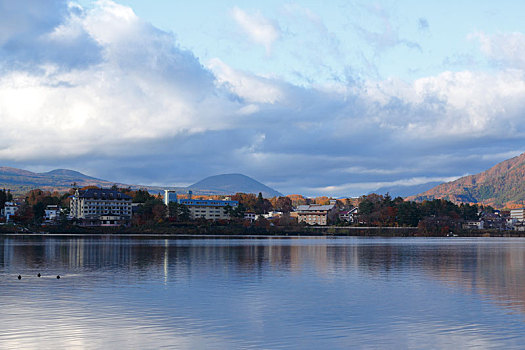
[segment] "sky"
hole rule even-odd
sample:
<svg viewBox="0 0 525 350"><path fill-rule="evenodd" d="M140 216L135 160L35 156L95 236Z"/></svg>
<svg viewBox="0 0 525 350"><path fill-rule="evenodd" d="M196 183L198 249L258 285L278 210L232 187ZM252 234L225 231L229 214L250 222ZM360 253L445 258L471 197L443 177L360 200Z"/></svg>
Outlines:
<svg viewBox="0 0 525 350"><path fill-rule="evenodd" d="M178 186L189 185L208 176L226 173L244 173L286 194L357 196L392 186L409 186L448 181L464 175L477 173L525 151L525 40L524 3L517 1L282 1L181 1L161 0L83 1L0 0L0 166L11 166L39 172L65 167L111 181L132 184Z"/></svg>

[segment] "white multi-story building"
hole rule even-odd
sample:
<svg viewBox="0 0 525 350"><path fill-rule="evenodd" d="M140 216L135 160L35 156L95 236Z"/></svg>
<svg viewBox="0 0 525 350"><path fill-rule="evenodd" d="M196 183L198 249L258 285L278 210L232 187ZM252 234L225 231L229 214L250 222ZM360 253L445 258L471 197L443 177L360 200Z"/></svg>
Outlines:
<svg viewBox="0 0 525 350"><path fill-rule="evenodd" d="M82 191L77 190L71 199L70 206L70 217L74 219L79 219L83 225L90 226L112 225L113 226L129 224L132 214L132 198L115 190L107 189L89 189Z"/></svg>
<svg viewBox="0 0 525 350"><path fill-rule="evenodd" d="M513 209L510 211L510 215L511 219L515 219L520 222L521 222L525 221L525 208L521 208L517 209Z"/></svg>
<svg viewBox="0 0 525 350"><path fill-rule="evenodd" d="M164 199L164 203L167 207L168 206L170 202L177 202L177 195L176 191L170 190L165 190Z"/></svg>
<svg viewBox="0 0 525 350"><path fill-rule="evenodd" d="M20 207L19 204L18 204L14 202L5 202L5 205L3 211L2 211L5 218L6 218L6 222L8 222L12 221L12 217L15 215L19 208Z"/></svg>
<svg viewBox="0 0 525 350"><path fill-rule="evenodd" d="M45 215L44 217L45 221L56 221L60 213L60 207L57 205L47 205L45 211Z"/></svg>

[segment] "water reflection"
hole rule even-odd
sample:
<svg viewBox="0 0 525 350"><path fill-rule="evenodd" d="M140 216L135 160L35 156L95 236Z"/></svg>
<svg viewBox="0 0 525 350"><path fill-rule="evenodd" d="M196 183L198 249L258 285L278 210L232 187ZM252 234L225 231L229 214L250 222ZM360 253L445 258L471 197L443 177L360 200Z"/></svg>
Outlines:
<svg viewBox="0 0 525 350"><path fill-rule="evenodd" d="M0 316L5 326L0 341L8 347L98 347L126 344L131 347L226 348L332 348L393 346L407 348L475 346L518 347L523 341L525 301L525 239L370 239L354 238L332 239L158 239L114 237L63 237L45 236L25 237L3 236L0 240ZM59 282L49 276L63 275ZM39 271L45 276L40 279L35 276ZM13 277L23 274L21 282Z"/></svg>

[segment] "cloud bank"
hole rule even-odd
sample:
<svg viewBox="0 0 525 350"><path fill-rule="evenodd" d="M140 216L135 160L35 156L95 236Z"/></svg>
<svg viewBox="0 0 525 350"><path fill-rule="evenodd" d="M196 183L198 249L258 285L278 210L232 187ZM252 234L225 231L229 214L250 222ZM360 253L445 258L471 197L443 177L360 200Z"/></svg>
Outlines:
<svg viewBox="0 0 525 350"><path fill-rule="evenodd" d="M219 58L203 63L190 52L179 47L173 34L167 33L140 19L130 8L107 0L98 2L89 10L62 0L44 4L35 0L31 6L0 0L0 118L2 125L0 160L3 164L36 170L67 167L118 182L171 185L192 183L206 176L222 173L240 172L253 177L285 193L321 194L355 196L388 185L406 185L453 178L470 171L480 171L524 149L525 76L523 35L518 33L494 37L477 33L481 49L498 68L491 72L449 71L410 82L394 79L325 85L297 86L278 78L266 77L235 69ZM233 8L233 17L254 41L269 50L282 33L264 17Z"/></svg>

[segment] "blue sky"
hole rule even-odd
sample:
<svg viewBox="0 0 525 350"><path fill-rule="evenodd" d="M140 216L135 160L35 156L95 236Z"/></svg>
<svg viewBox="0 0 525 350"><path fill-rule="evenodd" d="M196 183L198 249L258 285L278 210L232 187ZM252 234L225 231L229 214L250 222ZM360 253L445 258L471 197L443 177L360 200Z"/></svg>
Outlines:
<svg viewBox="0 0 525 350"><path fill-rule="evenodd" d="M482 33L516 32L524 28L519 14L524 8L518 1L508 1L496 6L492 1L462 2L383 1L371 2L332 1L328 4L317 1L289 2L275 1L197 1L190 4L158 0L154 1L126 1L120 2L133 8L138 15L164 30L174 33L180 46L190 50L203 62L218 57L233 67L258 74L276 76L298 84L338 82L348 74L364 78L383 79L394 77L408 80L439 73L444 70L479 69L490 69L481 52L476 35ZM271 44L271 53L261 43L258 48L239 24L236 14L240 10L249 18L261 17L276 28L277 35Z"/></svg>
<svg viewBox="0 0 525 350"><path fill-rule="evenodd" d="M327 3L312 1L146 1L30 1L24 4L0 0L0 117L3 133L0 143L0 163L41 172L55 168L70 168L116 182L164 185L186 185L219 173L243 173L288 194L355 196L389 186L406 186L445 181L480 171L525 151L525 25L521 17L524 5L516 1L454 1L433 2L411 1L334 1Z"/></svg>

